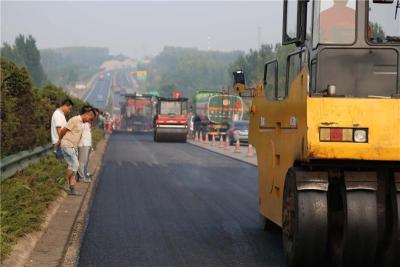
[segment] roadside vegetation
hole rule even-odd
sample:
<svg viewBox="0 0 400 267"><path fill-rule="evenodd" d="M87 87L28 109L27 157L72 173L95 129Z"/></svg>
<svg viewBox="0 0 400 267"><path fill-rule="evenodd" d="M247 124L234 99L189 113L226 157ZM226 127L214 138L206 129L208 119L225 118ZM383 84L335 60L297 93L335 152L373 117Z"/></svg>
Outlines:
<svg viewBox="0 0 400 267"><path fill-rule="evenodd" d="M66 167L65 163L55 159L54 155L49 155L38 162L32 165L8 179L0 183L1 195L1 239L0 237L1 262L10 253L12 246L16 243L17 239L33 231L38 230L43 222L46 210L53 201L58 197L65 182L65 173Z"/></svg>
<svg viewBox="0 0 400 267"><path fill-rule="evenodd" d="M1 150L0 154L1 158L25 150L29 150L41 145L46 144L50 142L50 126L52 114L64 98L70 97L60 88L50 85L43 88L35 88L33 87L31 78L25 67L19 67L12 61L1 59L1 108L0 117L1 127L0 131L1 139ZM75 98L71 98L75 105L72 113L69 117L78 114L80 109L85 103L79 99Z"/></svg>
<svg viewBox="0 0 400 267"><path fill-rule="evenodd" d="M91 132L92 134L92 145L95 150L97 146L100 141L104 138L105 132L103 129L97 127L93 127Z"/></svg>
<svg viewBox="0 0 400 267"><path fill-rule="evenodd" d="M13 45L3 44L1 51L0 68L1 97L0 120L0 140L1 146L0 159L25 150L30 150L50 142L50 127L52 114L64 98L70 98L74 103L73 113L67 115L67 119L78 114L82 106L87 104L79 99L71 97L60 87L49 84L40 62L40 52L36 49L35 41L31 35L27 38L20 34ZM43 222L45 213L49 206L59 195L65 183L65 176L66 166L65 162L56 160L54 155L49 155L8 179L1 182L0 187L1 204L0 211L0 251L1 263L9 254L12 247L20 237L39 229ZM94 127L92 131L94 148L104 137L104 130Z"/></svg>

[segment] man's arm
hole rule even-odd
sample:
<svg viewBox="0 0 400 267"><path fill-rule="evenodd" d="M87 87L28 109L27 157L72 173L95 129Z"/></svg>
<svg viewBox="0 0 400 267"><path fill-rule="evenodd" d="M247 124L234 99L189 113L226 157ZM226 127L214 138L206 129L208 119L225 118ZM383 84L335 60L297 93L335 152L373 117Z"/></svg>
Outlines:
<svg viewBox="0 0 400 267"><path fill-rule="evenodd" d="M69 129L65 127L63 128L59 130L58 131L58 127L57 130L59 134L59 139L57 143L55 144L57 147L60 146L61 142L62 139L69 130Z"/></svg>
<svg viewBox="0 0 400 267"><path fill-rule="evenodd" d="M57 126L56 129L58 136L60 136L61 131L63 128L59 126Z"/></svg>

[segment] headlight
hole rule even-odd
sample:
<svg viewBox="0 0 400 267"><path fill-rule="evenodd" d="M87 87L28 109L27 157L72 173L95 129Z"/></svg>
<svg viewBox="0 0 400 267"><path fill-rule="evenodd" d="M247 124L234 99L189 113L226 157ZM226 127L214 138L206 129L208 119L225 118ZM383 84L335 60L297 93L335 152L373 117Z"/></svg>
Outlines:
<svg viewBox="0 0 400 267"><path fill-rule="evenodd" d="M354 141L360 143L366 143L367 141L367 130L363 129L358 129L354 131Z"/></svg>

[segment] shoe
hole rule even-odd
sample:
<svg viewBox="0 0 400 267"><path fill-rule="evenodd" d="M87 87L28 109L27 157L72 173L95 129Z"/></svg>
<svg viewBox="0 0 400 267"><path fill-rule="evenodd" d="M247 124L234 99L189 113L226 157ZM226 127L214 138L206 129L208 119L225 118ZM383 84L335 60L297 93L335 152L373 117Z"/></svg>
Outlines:
<svg viewBox="0 0 400 267"><path fill-rule="evenodd" d="M93 177L94 175L88 172L86 175L88 177Z"/></svg>
<svg viewBox="0 0 400 267"><path fill-rule="evenodd" d="M69 195L76 196L81 196L81 194L76 190L74 189L76 188L70 188Z"/></svg>
<svg viewBox="0 0 400 267"><path fill-rule="evenodd" d="M83 181L85 183L90 183L92 181L91 178L84 178Z"/></svg>

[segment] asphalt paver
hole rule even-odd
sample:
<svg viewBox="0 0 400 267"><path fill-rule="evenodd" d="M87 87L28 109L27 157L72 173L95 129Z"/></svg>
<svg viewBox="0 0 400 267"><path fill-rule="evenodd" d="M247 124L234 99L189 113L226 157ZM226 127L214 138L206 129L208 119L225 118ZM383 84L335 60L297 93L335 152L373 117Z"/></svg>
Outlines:
<svg viewBox="0 0 400 267"><path fill-rule="evenodd" d="M277 231L264 231L261 227L258 211L257 167L187 144L179 143L154 143L151 135L113 134L110 139L100 175L79 257L79 266L285 266L281 241L281 233Z"/></svg>

